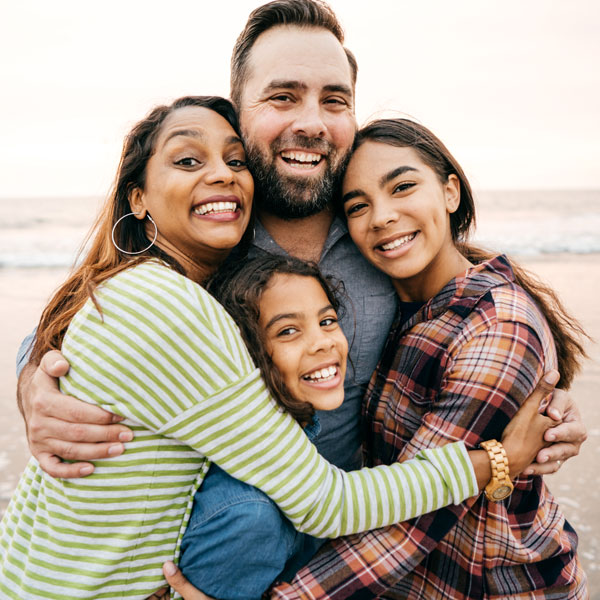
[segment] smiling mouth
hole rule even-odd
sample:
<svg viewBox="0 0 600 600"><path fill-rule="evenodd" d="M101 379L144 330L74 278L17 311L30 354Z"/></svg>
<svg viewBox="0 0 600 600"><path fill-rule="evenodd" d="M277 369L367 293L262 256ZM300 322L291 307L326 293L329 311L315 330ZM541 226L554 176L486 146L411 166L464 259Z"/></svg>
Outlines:
<svg viewBox="0 0 600 600"><path fill-rule="evenodd" d="M338 367L333 365L328 367L323 368L302 376L302 380L320 383L332 380L338 373Z"/></svg>
<svg viewBox="0 0 600 600"><path fill-rule="evenodd" d="M236 202L230 202L227 201L223 202L212 202L200 205L192 209L194 213L200 215L214 214L229 213L236 212L238 206Z"/></svg>
<svg viewBox="0 0 600 600"><path fill-rule="evenodd" d="M285 163L291 166L302 169L309 169L315 167L323 160L324 156L321 154L307 152L291 151L284 151L279 154Z"/></svg>
<svg viewBox="0 0 600 600"><path fill-rule="evenodd" d="M377 246L377 248L384 251L388 251L396 249L408 243L414 239L418 233L418 230L412 233L395 239L390 242Z"/></svg>

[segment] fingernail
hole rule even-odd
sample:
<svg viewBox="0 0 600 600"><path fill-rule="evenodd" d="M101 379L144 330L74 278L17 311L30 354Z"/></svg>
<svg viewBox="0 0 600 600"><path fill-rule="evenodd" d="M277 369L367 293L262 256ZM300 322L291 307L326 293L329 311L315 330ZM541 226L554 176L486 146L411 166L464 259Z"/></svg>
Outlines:
<svg viewBox="0 0 600 600"><path fill-rule="evenodd" d="M551 385L555 385L558 381L560 376L558 372L554 370L549 372L544 375L544 380L547 384Z"/></svg>
<svg viewBox="0 0 600 600"><path fill-rule="evenodd" d="M533 473L533 470L530 468L526 468L522 473L522 475L529 475Z"/></svg>
<svg viewBox="0 0 600 600"><path fill-rule="evenodd" d="M80 475L82 476L86 476L92 473L94 469L94 467L90 465L89 465L81 468L80 469Z"/></svg>
<svg viewBox="0 0 600 600"><path fill-rule="evenodd" d="M551 408L548 410L548 414L555 420L559 420L561 418L560 415L559 411L555 408Z"/></svg>
<svg viewBox="0 0 600 600"><path fill-rule="evenodd" d="M121 454L123 450L123 448L121 444L116 444L111 446L110 446L108 450L108 455L113 456Z"/></svg>
<svg viewBox="0 0 600 600"><path fill-rule="evenodd" d="M112 415L112 423L118 423L125 419L124 418L124 417L117 415Z"/></svg>
<svg viewBox="0 0 600 600"><path fill-rule="evenodd" d="M543 456L537 459L539 463L544 463L548 461L548 457L547 456Z"/></svg>
<svg viewBox="0 0 600 600"><path fill-rule="evenodd" d="M173 562L169 561L163 564L163 570L165 574L165 575L170 576L174 575L176 572L176 567Z"/></svg>
<svg viewBox="0 0 600 600"><path fill-rule="evenodd" d="M547 433L545 437L547 441L555 441L556 437L556 434L549 432L551 433Z"/></svg>
<svg viewBox="0 0 600 600"><path fill-rule="evenodd" d="M53 368L63 368L69 365L65 360L59 359L53 364Z"/></svg>
<svg viewBox="0 0 600 600"><path fill-rule="evenodd" d="M129 431L125 431L127 432L121 432L118 437L121 442L128 442L132 441L133 437L133 432Z"/></svg>

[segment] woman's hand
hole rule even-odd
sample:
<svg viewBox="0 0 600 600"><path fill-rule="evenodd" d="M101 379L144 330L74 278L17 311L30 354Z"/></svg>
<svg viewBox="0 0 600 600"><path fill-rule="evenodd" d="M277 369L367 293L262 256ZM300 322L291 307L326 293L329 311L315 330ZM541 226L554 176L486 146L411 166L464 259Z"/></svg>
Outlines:
<svg viewBox="0 0 600 600"><path fill-rule="evenodd" d="M88 462L65 463L60 460L85 461L120 455L124 450L123 442L130 441L133 437L131 430L124 426L117 424L120 418L97 407L63 394L59 391L57 378L68 373L69 364L58 351L50 351L44 355L39 366L27 365L21 375L18 388L18 402L26 423L27 436L31 453L38 461L42 469L53 477L70 478L82 477L93 472L94 466Z"/></svg>
<svg viewBox="0 0 600 600"><path fill-rule="evenodd" d="M547 430L556 425L556 421L540 413L540 407L547 403L547 395L551 393L559 378L558 372L552 371L545 374L543 383L537 386L533 393L526 400L504 430L501 440L507 454L511 479L515 478L531 464L540 450L550 444L544 438Z"/></svg>
<svg viewBox="0 0 600 600"><path fill-rule="evenodd" d="M183 575L173 562L169 561L163 564L163 573L167 581L172 588L182 596L183 600L214 600L193 586Z"/></svg>

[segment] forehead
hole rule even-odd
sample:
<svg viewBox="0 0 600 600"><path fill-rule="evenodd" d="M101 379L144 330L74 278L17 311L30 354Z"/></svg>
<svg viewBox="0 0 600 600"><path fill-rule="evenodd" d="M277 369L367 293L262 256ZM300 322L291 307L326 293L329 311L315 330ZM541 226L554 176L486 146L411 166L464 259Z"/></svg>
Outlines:
<svg viewBox="0 0 600 600"><path fill-rule="evenodd" d="M373 181L377 185L380 176L386 174L391 170L403 166L409 166L423 173L433 170L421 159L417 151L410 147L400 147L380 142L366 141L352 155L344 177L344 188L353 187L355 182L360 179L363 186L363 180Z"/></svg>
<svg viewBox="0 0 600 600"><path fill-rule="evenodd" d="M205 107L189 106L177 109L169 114L164 121L161 127L157 142L160 145L171 139L174 133L178 131L184 131L195 132L205 137L216 137L220 138L237 136L234 130L227 120L214 111Z"/></svg>
<svg viewBox="0 0 600 600"><path fill-rule="evenodd" d="M319 309L329 304L327 296L320 283L314 277L282 273L276 273L271 279L260 299L260 307L261 317L271 313L303 312L309 306L317 304Z"/></svg>
<svg viewBox="0 0 600 600"><path fill-rule="evenodd" d="M270 29L260 35L250 51L248 76L243 86L267 85L274 80L298 80L312 87L322 87L328 85L344 85L352 89L352 79L350 66L343 47L333 34L327 30L321 28L280 25Z"/></svg>

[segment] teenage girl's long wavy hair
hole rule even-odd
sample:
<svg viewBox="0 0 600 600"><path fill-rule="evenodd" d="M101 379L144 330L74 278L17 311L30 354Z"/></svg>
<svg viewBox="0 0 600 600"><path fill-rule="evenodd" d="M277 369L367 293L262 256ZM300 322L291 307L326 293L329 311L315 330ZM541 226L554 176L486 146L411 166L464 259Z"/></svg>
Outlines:
<svg viewBox="0 0 600 600"><path fill-rule="evenodd" d="M460 185L460 203L458 209L450 215L450 223L452 239L459 250L470 262L478 263L493 257L494 253L468 244L469 236L475 225L475 205L472 189L462 168L443 143L426 127L407 119L378 119L370 123L358 131L354 144L354 150L369 141L400 147L408 147L413 149L424 163L433 169L441 183L446 183L450 175L454 174L458 178ZM548 323L556 345L559 372L561 376L561 387L568 388L580 368L582 359L587 356L581 340L587 335L579 323L567 311L555 292L533 274L511 260L516 283L526 291L537 304Z"/></svg>
<svg viewBox="0 0 600 600"><path fill-rule="evenodd" d="M261 297L276 274L287 274L313 278L321 285L331 305L338 315L341 307L334 288L330 281L322 275L317 266L289 256L268 255L222 267L207 284L206 288L226 309L239 327L244 341L270 392L289 413L301 423L308 423L314 414L314 408L310 403L294 398L287 388L280 373L267 352L266 346L265 333L259 325Z"/></svg>
<svg viewBox="0 0 600 600"><path fill-rule="evenodd" d="M67 328L73 317L90 297L94 300L94 291L99 284L125 269L152 258L160 259L182 274L184 270L178 262L155 245L137 256L126 255L118 251L113 244L111 238L113 227L120 218L132 211L129 201L130 194L135 188L144 189L147 164L154 152L157 139L165 119L176 110L190 106L210 109L225 118L239 136L239 125L233 105L226 99L214 96L186 96L176 100L170 105L158 106L134 126L125 139L113 189L86 239L90 247L80 262L74 268L66 281L55 293L41 316L30 360L37 365L45 352L52 349L60 349ZM150 244L145 228L146 221L130 217L120 222L115 233L115 240L118 246L127 252L137 252Z"/></svg>

